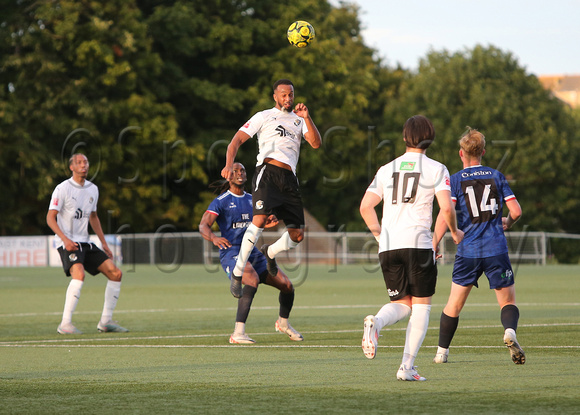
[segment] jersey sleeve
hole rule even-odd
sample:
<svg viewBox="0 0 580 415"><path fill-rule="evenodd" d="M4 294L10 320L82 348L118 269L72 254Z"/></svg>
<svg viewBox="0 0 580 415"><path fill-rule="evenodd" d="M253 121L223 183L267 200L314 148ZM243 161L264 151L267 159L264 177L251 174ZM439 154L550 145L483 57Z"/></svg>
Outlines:
<svg viewBox="0 0 580 415"><path fill-rule="evenodd" d="M258 112L247 121L239 130L244 132L252 137L260 130L264 122L264 118L261 112Z"/></svg>
<svg viewBox="0 0 580 415"><path fill-rule="evenodd" d="M445 190L451 191L451 182L449 172L445 165L441 165L437 172L435 180L435 193Z"/></svg>
<svg viewBox="0 0 580 415"><path fill-rule="evenodd" d="M501 190L501 193L505 201L516 199L516 198L507 181L507 180L503 174L498 172L499 174L499 180L498 178L499 183L498 183Z"/></svg>
<svg viewBox="0 0 580 415"><path fill-rule="evenodd" d="M219 203L218 197L217 199L216 197L210 204L206 210L206 211L216 215L217 216L219 216L221 212L221 206Z"/></svg>
<svg viewBox="0 0 580 415"><path fill-rule="evenodd" d="M302 132L303 138L309 130L304 119L302 119L303 123L302 121Z"/></svg>
<svg viewBox="0 0 580 415"><path fill-rule="evenodd" d="M366 191L371 192L375 194L381 198L382 201L384 195L383 190L384 186L383 179L382 181L383 174L381 174L383 171L384 167L382 167L376 174L373 180L369 186Z"/></svg>
<svg viewBox="0 0 580 415"><path fill-rule="evenodd" d="M61 186L57 186L54 190L52 194L49 206L49 210L55 210L60 212L61 208L64 203L64 193Z"/></svg>

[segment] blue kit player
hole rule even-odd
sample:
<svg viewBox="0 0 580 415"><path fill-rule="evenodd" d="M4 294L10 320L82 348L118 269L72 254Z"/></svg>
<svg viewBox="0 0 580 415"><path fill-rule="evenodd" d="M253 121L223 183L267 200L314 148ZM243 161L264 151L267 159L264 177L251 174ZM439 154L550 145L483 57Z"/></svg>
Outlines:
<svg viewBox="0 0 580 415"><path fill-rule="evenodd" d="M463 241L459 244L453 270L451 292L447 303L441 315L438 349L434 359L434 363L447 363L450 344L458 326L459 315L473 286L478 287L477 281L484 271L489 281L490 289L494 289L501 312L501 321L505 330L503 339L510 352L512 361L517 364L525 364L525 355L516 338L516 333L519 317L519 311L515 301L514 275L508 254L507 242L504 233L522 216L522 210L503 174L496 170L481 165L481 160L485 152L485 136L476 130L470 128L459 141L460 147L459 153L464 169L451 176L451 195L456 209L458 225L465 235ZM435 250L448 227L442 218L438 217L435 228L433 241ZM507 217L503 217L502 210L504 202L509 211Z"/></svg>
<svg viewBox="0 0 580 415"><path fill-rule="evenodd" d="M252 196L244 191L244 186L247 180L245 167L236 161L233 165L233 175L224 184L218 197L212 201L201 219L199 230L202 236L220 249L220 261L224 270L230 279L236 263L243 237L247 227L251 224L253 211ZM234 332L228 341L233 344L251 344L256 342L245 333L245 325L253 299L261 282L279 289L279 317L275 324L276 331L286 334L294 341L303 341L303 336L291 326L288 320L293 305L295 292L292 283L284 272L278 268L276 275L270 275L267 269L267 261L265 256L255 246L251 251L242 275L242 281L244 285L241 296L238 300L238 305ZM267 226L275 226L278 222L274 216L269 216ZM215 222L219 228L222 236L215 235L211 228Z"/></svg>

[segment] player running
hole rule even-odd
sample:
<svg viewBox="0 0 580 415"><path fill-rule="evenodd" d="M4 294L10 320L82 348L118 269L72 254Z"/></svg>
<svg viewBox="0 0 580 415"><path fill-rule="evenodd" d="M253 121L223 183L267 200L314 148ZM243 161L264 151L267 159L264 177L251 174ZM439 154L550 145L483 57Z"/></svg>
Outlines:
<svg viewBox="0 0 580 415"><path fill-rule="evenodd" d="M459 141L460 146L459 155L465 168L451 177L452 200L456 210L459 228L465 232L465 239L459 244L453 270L450 296L440 318L439 346L434 359L434 363L447 363L449 347L458 325L459 315L473 286L478 287L478 280L484 271L489 281L490 289L494 289L501 312L501 321L504 328L504 342L510 352L513 362L517 364L525 364L525 355L516 338L516 333L519 317L519 310L515 303L514 275L508 254L507 242L504 233L522 216L522 210L503 174L496 170L481 165L482 158L485 153L485 136L477 130L469 129ZM448 226L440 215L436 223L433 242L434 249L438 250L438 245ZM509 211L507 217L503 217L502 210L504 202Z"/></svg>

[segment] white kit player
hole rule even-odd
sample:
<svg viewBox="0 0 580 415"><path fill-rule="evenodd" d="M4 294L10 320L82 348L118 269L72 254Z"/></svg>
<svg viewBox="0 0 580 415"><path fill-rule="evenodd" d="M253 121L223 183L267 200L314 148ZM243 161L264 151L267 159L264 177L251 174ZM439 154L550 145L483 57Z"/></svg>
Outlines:
<svg viewBox="0 0 580 415"><path fill-rule="evenodd" d="M260 248L267 260L268 272L273 276L277 276L276 254L296 247L304 238L304 213L296 170L302 137L315 149L321 146L321 137L305 105L301 102L294 106L294 88L291 80L281 79L273 84L273 97L276 104L274 108L256 113L234 136L228 146L226 156L226 164L221 173L228 182L233 176L233 164L239 147L251 137L257 135L259 150L252 186L253 208L253 218L245 233L231 280L230 290L233 296L239 299L242 295L242 274L250 253L266 225L268 216L273 214L285 224L287 230L273 245L265 245Z"/></svg>
<svg viewBox="0 0 580 415"><path fill-rule="evenodd" d="M74 154L69 161L69 167L73 176L59 184L53 192L47 216L47 224L55 233L55 240L62 262L65 274L71 278L66 294L62 320L56 331L61 334L82 334L72 323L72 316L79 300L85 276L85 270L94 276L101 272L108 278L105 294L103 311L97 329L101 332L127 332L128 330L120 326L111 319L120 293L122 273L112 260L112 253L108 246L96 211L99 194L97 186L86 179L89 168L89 160L82 154ZM103 251L90 241L88 229L89 223L102 244Z"/></svg>
<svg viewBox="0 0 580 415"><path fill-rule="evenodd" d="M376 315L370 315L365 318L362 345L365 356L370 359L375 358L380 330L410 315L402 362L397 373L397 380L421 381L426 379L417 373L414 362L427 331L431 306L431 299L435 291L437 271L431 233L433 200L437 198L441 214L450 229L454 242L459 243L463 237L463 232L457 228L456 216L451 199L449 172L444 165L429 158L424 154L435 137L435 130L430 120L423 116L417 115L407 119L403 129L403 138L406 144L406 153L380 168L361 201L360 210L362 218L379 243L379 258L388 294L391 302L383 306ZM382 225L379 221L375 208L382 200L383 204Z"/></svg>

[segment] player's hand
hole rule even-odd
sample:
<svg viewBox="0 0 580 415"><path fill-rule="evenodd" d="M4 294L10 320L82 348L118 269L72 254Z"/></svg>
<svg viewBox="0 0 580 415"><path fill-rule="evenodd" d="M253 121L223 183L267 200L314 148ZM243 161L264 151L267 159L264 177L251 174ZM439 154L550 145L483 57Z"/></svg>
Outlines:
<svg viewBox="0 0 580 415"><path fill-rule="evenodd" d="M230 181L233 177L234 175L233 166L226 166L222 169L221 174L221 176L228 181Z"/></svg>
<svg viewBox="0 0 580 415"><path fill-rule="evenodd" d="M265 228L270 228L278 225L279 223L279 221L275 215L269 215L266 221Z"/></svg>
<svg viewBox="0 0 580 415"><path fill-rule="evenodd" d="M63 241L64 247L65 250L70 252L75 251L76 251L79 249L77 243L70 240L71 239L65 239L67 240Z"/></svg>
<svg viewBox="0 0 580 415"><path fill-rule="evenodd" d="M505 232L507 230L510 229L508 225L508 218L506 217L502 217L502 227Z"/></svg>
<svg viewBox="0 0 580 415"><path fill-rule="evenodd" d="M295 114L302 118L307 118L309 115L309 111L305 104L301 103L298 103L293 111Z"/></svg>
<svg viewBox="0 0 580 415"><path fill-rule="evenodd" d="M459 244L463 239L464 237L464 233L462 230L458 229L457 230L455 234L453 233L451 234L454 242L455 244Z"/></svg>
<svg viewBox="0 0 580 415"><path fill-rule="evenodd" d="M225 238L223 237L218 237L216 236L212 238L212 242L214 245L220 249L226 249L232 246L230 242Z"/></svg>
<svg viewBox="0 0 580 415"><path fill-rule="evenodd" d="M113 258L113 254L112 252L106 243L103 243L102 247L104 252L106 253L108 257L112 259Z"/></svg>
<svg viewBox="0 0 580 415"><path fill-rule="evenodd" d="M439 244L435 244L435 242L433 242L433 249L435 253L435 260L442 258L443 255L440 252L440 248Z"/></svg>

